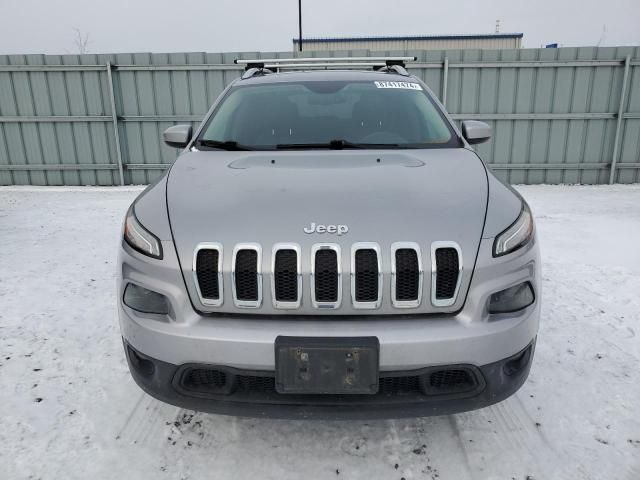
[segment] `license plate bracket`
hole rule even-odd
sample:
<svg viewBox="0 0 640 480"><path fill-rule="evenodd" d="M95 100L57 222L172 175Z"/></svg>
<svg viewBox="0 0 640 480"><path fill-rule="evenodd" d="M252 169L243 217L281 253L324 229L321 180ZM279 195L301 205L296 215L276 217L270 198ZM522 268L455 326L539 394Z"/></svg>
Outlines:
<svg viewBox="0 0 640 480"><path fill-rule="evenodd" d="M379 342L377 337L300 337L278 336L275 342L276 392L286 394L375 394L378 390L379 364Z"/></svg>

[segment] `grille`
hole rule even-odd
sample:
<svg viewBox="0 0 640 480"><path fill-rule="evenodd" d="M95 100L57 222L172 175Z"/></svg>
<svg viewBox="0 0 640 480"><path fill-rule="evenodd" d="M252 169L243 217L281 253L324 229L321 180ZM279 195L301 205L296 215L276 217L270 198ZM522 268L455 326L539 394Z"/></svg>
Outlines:
<svg viewBox="0 0 640 480"><path fill-rule="evenodd" d="M235 283L236 299L242 301L258 301L258 276L257 268L258 254L256 250L248 249L243 249L237 251L235 263Z"/></svg>
<svg viewBox="0 0 640 480"><path fill-rule="evenodd" d="M419 393L420 391L420 376L400 376L398 377L387 377L379 379L379 392L388 395L398 394Z"/></svg>
<svg viewBox="0 0 640 480"><path fill-rule="evenodd" d="M274 288L276 301L283 302L297 302L299 293L298 288L297 253L294 249L282 249L275 252L274 269Z"/></svg>
<svg viewBox="0 0 640 480"><path fill-rule="evenodd" d="M315 300L318 302L334 303L338 301L338 278L337 251L330 249L320 249L315 253L314 278L314 288Z"/></svg>
<svg viewBox="0 0 640 480"><path fill-rule="evenodd" d="M418 308L422 302L424 277L420 244L405 241L392 244L390 251L381 250L379 245L373 242L357 242L350 245L347 271L350 303L353 309L374 309L389 301L394 308ZM292 243L277 243L271 248L272 255L266 259L270 265L269 273L270 299L275 309L296 309L301 307L308 292L313 308L339 308L343 297L341 247L331 243L317 243L310 248L310 264L301 265L301 259L308 259L299 245ZM202 304L211 307L223 305L225 283L230 279L235 307L259 308L263 301L262 245L255 243L239 243L234 246L231 261L224 259L222 243L200 243L195 249L192 266L196 289ZM454 241L437 241L430 245L430 301L434 307L449 307L455 304L463 273L461 249ZM391 299L384 298L389 292L389 284L383 291L383 277L389 274L380 267L391 264L390 287ZM223 259L225 265L231 265L231 275L222 271ZM309 276L311 269L310 283L303 283L303 276ZM303 291L303 285L309 290Z"/></svg>
<svg viewBox="0 0 640 480"><path fill-rule="evenodd" d="M196 267L197 279L201 295L205 299L218 300L220 297L218 269L219 259L219 251L212 249L203 249L198 251L196 261Z"/></svg>
<svg viewBox="0 0 640 480"><path fill-rule="evenodd" d="M436 371L430 374L428 383L424 384L425 393L434 395L469 391L477 388L477 383L473 374L468 369L447 369Z"/></svg>
<svg viewBox="0 0 640 480"><path fill-rule="evenodd" d="M242 392L271 393L276 393L275 384L275 377L263 376L237 375L237 389Z"/></svg>
<svg viewBox="0 0 640 480"><path fill-rule="evenodd" d="M435 298L439 300L442 299L449 299L454 297L458 280L459 272L459 260L457 250L453 248L439 248L435 250L436 262L436 287Z"/></svg>
<svg viewBox="0 0 640 480"><path fill-rule="evenodd" d="M420 272L417 251L410 248L400 248L395 251L396 279L396 293L395 297L397 301L417 301L419 298L419 283Z"/></svg>
<svg viewBox="0 0 640 480"><path fill-rule="evenodd" d="M391 376L380 376L379 381L379 390L372 398L386 398L406 396L419 397L443 395L468 394L477 391L483 384L480 373L475 374L471 367L445 368L433 367L417 375L413 372L397 372ZM218 395L226 395L258 401L262 398L272 398L295 399L296 395L276 393L274 372L265 372L265 375L252 375L253 372L234 373L202 366L203 367L188 367L180 376L179 386L188 394L197 396ZM317 395L315 398L337 399L364 398L360 395L328 395ZM310 397L302 394L306 403Z"/></svg>
<svg viewBox="0 0 640 480"><path fill-rule="evenodd" d="M201 389L208 390L217 390L225 386L227 382L227 374L224 372L219 370L205 369L190 369L183 379L183 385L191 390Z"/></svg>
<svg viewBox="0 0 640 480"><path fill-rule="evenodd" d="M373 249L360 249L355 251L355 298L356 302L374 302L378 300L379 294L379 276L377 252Z"/></svg>

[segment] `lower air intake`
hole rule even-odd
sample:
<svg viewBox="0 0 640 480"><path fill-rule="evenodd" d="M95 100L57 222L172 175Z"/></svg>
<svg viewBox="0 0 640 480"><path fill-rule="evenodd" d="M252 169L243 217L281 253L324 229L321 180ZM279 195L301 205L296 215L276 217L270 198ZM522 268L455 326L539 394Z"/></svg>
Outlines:
<svg viewBox="0 0 640 480"><path fill-rule="evenodd" d="M227 384L227 374L223 371L207 369L193 369L188 372L183 381L183 384L191 389L207 389L216 390Z"/></svg>
<svg viewBox="0 0 640 480"><path fill-rule="evenodd" d="M446 369L433 371L427 378L423 378L423 391L428 395L436 395L467 392L476 389L478 385L475 376L470 370L463 368L457 369Z"/></svg>
<svg viewBox="0 0 640 480"><path fill-rule="evenodd" d="M267 399L274 401L295 401L298 397L304 402L311 398L307 395L281 394L276 391L274 375L271 371L259 376L249 372L236 373L203 366L201 367L188 367L179 374L178 388L186 394L203 397L221 395L240 397L246 400L261 402ZM444 368L433 367L424 372L397 372L393 374L381 374L378 392L371 397L364 395L372 400L408 396L416 398L443 395L467 395L482 388L484 384L480 373L474 373L471 367L458 366L454 368ZM326 394L313 396L316 401L321 398L331 401L348 403L350 399L363 399L362 395L336 395Z"/></svg>
<svg viewBox="0 0 640 480"><path fill-rule="evenodd" d="M228 374L224 371L206 368L192 368L183 372L180 383L180 387L188 394L196 396L219 395L229 395L236 387L236 383L235 376Z"/></svg>

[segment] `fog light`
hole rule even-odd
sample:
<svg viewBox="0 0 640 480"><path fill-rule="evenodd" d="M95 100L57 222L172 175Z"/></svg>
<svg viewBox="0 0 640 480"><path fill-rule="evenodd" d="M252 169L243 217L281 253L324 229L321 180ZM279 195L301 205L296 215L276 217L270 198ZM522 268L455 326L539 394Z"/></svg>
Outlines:
<svg viewBox="0 0 640 480"><path fill-rule="evenodd" d="M129 283L126 288L124 294L124 304L137 311L144 313L161 314L165 315L169 313L168 303L166 297L163 295L135 284Z"/></svg>
<svg viewBox="0 0 640 480"><path fill-rule="evenodd" d="M525 282L490 295L488 311L493 314L514 312L525 308L533 303L535 298L531 284L529 282Z"/></svg>

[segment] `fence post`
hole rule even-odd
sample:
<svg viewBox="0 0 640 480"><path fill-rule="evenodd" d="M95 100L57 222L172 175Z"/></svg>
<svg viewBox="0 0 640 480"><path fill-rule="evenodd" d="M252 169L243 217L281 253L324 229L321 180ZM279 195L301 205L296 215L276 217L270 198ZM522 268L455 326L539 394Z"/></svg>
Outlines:
<svg viewBox="0 0 640 480"><path fill-rule="evenodd" d="M114 136L116 148L116 152L120 183L123 187L125 185L124 178L122 157L119 136L118 125L118 121L116 109L114 90L112 75L112 67L111 62L108 61L106 65L107 69L108 82L110 101L112 118L112 122L114 130Z"/></svg>
<svg viewBox="0 0 640 480"><path fill-rule="evenodd" d="M449 57L445 56L443 67L443 78L442 83L443 81L442 90L442 103L446 108L447 95L447 91L448 75L449 63L448 58Z"/></svg>
<svg viewBox="0 0 640 480"><path fill-rule="evenodd" d="M617 120L614 141L614 146L610 174L609 184L613 184L616 176L616 165L619 153L619 138L621 134L622 120L623 122L627 86L629 73L631 56L627 54L624 64L624 73L622 82L619 106L617 116Z"/></svg>

